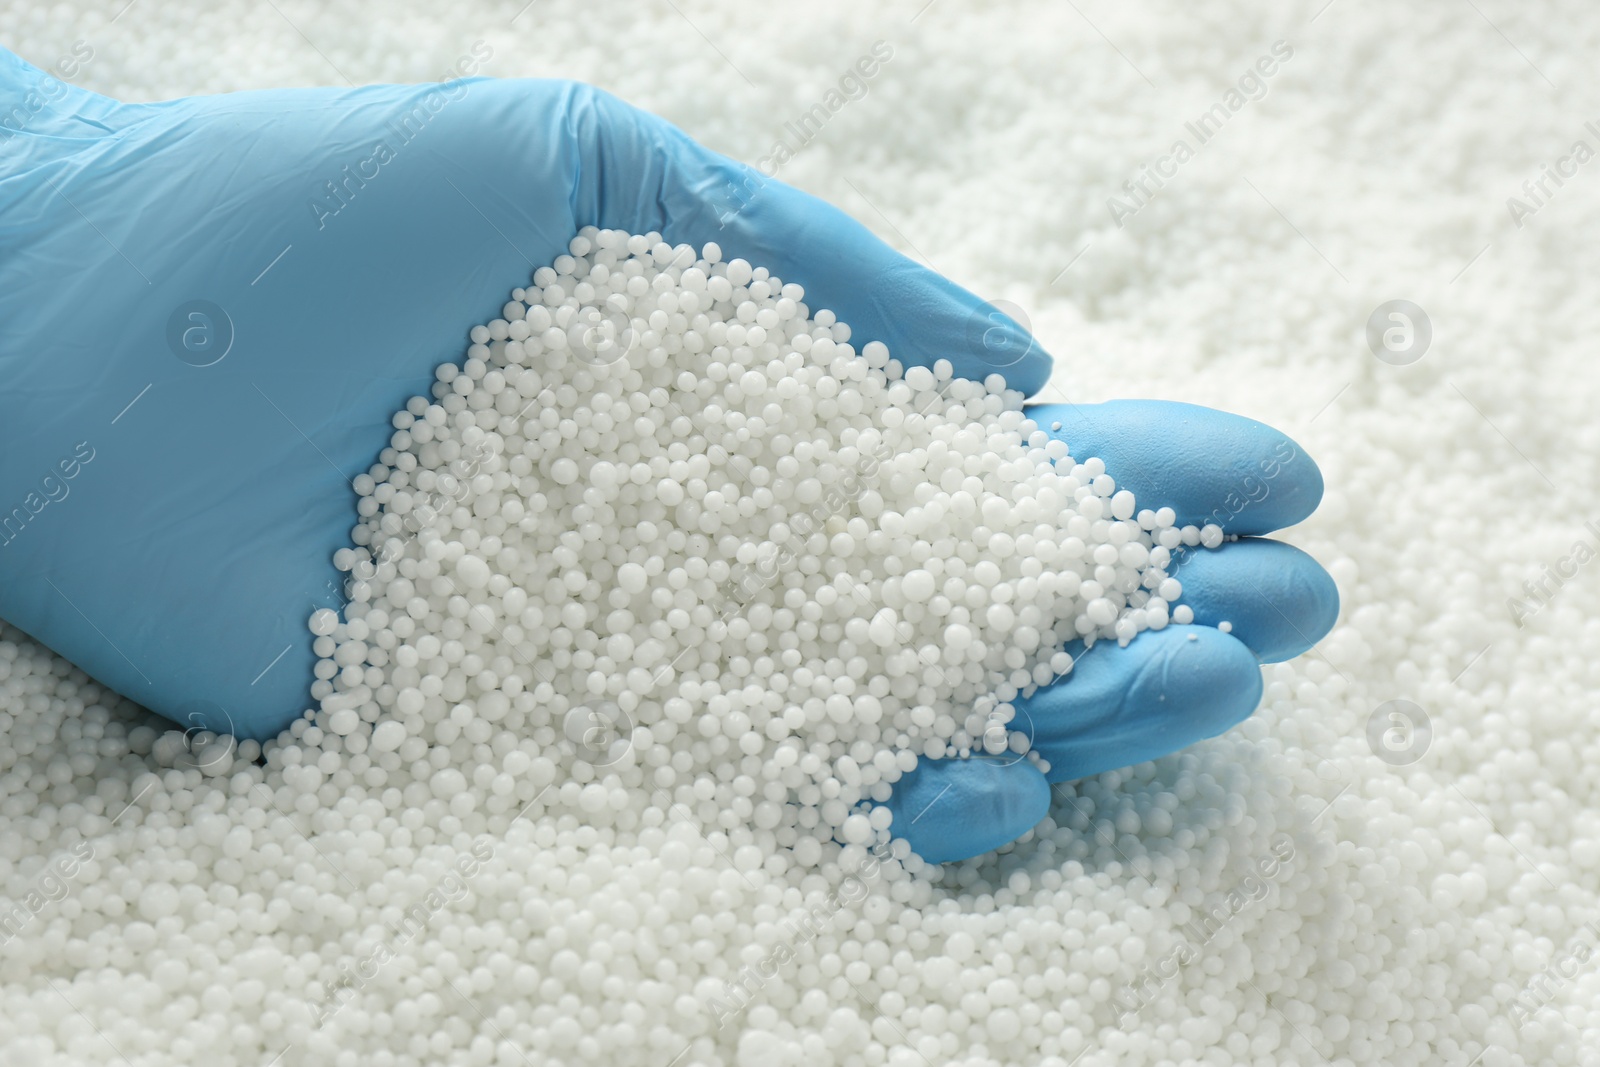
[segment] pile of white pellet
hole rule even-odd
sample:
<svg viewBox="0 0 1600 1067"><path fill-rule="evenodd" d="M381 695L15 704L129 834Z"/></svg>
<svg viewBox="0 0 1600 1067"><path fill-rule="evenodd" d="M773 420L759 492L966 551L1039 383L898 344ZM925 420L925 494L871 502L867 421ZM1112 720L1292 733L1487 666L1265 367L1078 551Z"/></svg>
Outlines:
<svg viewBox="0 0 1600 1067"><path fill-rule="evenodd" d="M1121 1064L1593 1064L1600 1031L1600 734L1592 699L1600 647L1589 566L1571 567L1586 519L1600 513L1592 340L1600 326L1600 188L1589 169L1547 180L1587 131L1565 102L1585 84L1600 25L1583 4L1415 8L1401 33L1379 5L1225 3L1147 11L1110 2L872 5L816 0L774 36L771 12L701 4L552 7L392 0L377 21L362 7L169 2L91 9L0 0L8 44L43 67L93 48L79 83L139 100L252 87L437 78L484 40L492 76L573 76L604 86L743 160L766 157L878 39L896 58L784 164L781 177L843 206L898 246L984 294L1021 304L1059 365L1043 401L1158 395L1235 410L1281 427L1309 450L1328 477L1324 507L1291 538L1331 567L1346 611L1312 655L1267 669L1263 707L1238 729L1177 756L1058 790L1050 820L1016 850L948 872L915 910L897 902L919 881L884 863L817 899L816 923L800 926L784 898L755 924L736 917L774 879L736 837L651 827L587 829L592 815L523 817L500 845L460 838L430 791L338 809L336 795L377 768L352 754L316 788L329 802L282 792L275 815L232 785L255 753L208 745L187 791L152 788L134 812L121 810L152 781L138 714L11 630L0 647L0 895L0 1063L270 1063L289 1014L281 990L349 978L392 1008L329 1020L356 1062L479 1063L718 1062L708 1044L670 1041L713 999L736 1010L722 1063ZM1147 175L1281 38L1294 53L1170 181ZM1435 348L1409 368L1375 361L1363 336L1374 307L1401 297L1427 309ZM201 897L190 868L150 859L192 833L220 878L258 869L272 890ZM261 822L249 838L178 807L197 796ZM700 1001L673 999L679 973L715 969L747 992L735 997L713 978ZM1119 229L1106 208L1133 181L1157 192ZM1506 199L1543 180L1536 213L1511 222ZM1389 701L1414 701L1432 729L1406 734ZM370 900L403 929L350 930ZM292 956L235 944L274 940L282 922L295 929ZM621 987L634 992L617 1014L584 1006ZM386 817L411 830L411 843L386 852ZM381 1034L399 1051L392 1060L355 1051ZM319 1062L303 1045L277 1062Z"/></svg>
<svg viewBox="0 0 1600 1067"><path fill-rule="evenodd" d="M823 309L812 319L801 289L708 245L700 253L647 236L587 228L489 323L474 328L465 362L440 365L431 395L410 399L378 464L355 481L362 519L335 565L353 574L343 618L328 608L315 613L317 727L391 775L420 760L449 764L431 778L432 793L464 814L475 806L458 779L476 774L471 743L534 740L540 778L596 816L636 806L638 794L700 808L700 822L726 831L753 820L765 851L790 848L807 868L835 859L827 841L889 847L889 787L922 758L963 758L975 751L1037 759L1009 701L1070 672L1069 639L1131 638L1190 615L1166 571L1172 548L1214 540L1215 528L1174 528L1172 509L1140 511L1095 458L1074 462L1065 443L1032 423L998 374L983 382L952 380L949 362L903 369L880 342L853 349L848 326Z"/></svg>

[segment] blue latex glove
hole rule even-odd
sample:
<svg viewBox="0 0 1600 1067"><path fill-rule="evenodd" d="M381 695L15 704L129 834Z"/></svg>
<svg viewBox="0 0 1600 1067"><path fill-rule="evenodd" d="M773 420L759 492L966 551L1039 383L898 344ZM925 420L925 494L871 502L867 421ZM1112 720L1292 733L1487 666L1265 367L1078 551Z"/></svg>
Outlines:
<svg viewBox="0 0 1600 1067"><path fill-rule="evenodd" d="M951 358L959 375L979 378L1002 367L1015 387L1032 392L1048 378L1050 358L975 296L898 254L839 210L701 147L676 128L585 85L554 81L469 79L438 85L253 92L127 105L58 82L0 49L0 190L0 365L11 410L0 431L0 614L118 691L180 723L266 739L304 711L314 659L305 620L316 608L341 604L342 576L329 564L355 519L346 480L368 469L393 430L387 421L409 396L427 392L437 363L462 358L467 326L493 318L534 267L550 263L583 224L663 233L669 242L718 242L725 251L805 285L811 308L830 307L864 339L881 339L905 363Z"/></svg>
<svg viewBox="0 0 1600 1067"><path fill-rule="evenodd" d="M1099 456L1120 487L1132 490L1140 508L1174 507L1179 525L1215 523L1239 539L1219 548L1175 552L1171 573L1183 583L1181 603L1192 607L1195 622L1142 633L1124 647L1102 640L1086 651L1078 641L1067 646L1076 660L1068 675L1017 702L1012 728L1023 731L1050 765L1048 776L1017 757L924 761L895 786L893 830L927 861L944 862L969 858L1014 840L1044 817L1050 804L1050 783L1073 780L1157 758L1225 731L1252 713L1263 691L1259 665L1299 656L1329 631L1338 617L1339 597L1331 577L1306 554L1289 545L1257 536L1297 523L1312 513L1322 497L1322 474L1297 443L1262 423L1210 409L1171 402L1123 400L1094 405L1047 405L1030 408L1032 419L1067 442L1076 457Z"/></svg>
<svg viewBox="0 0 1600 1067"><path fill-rule="evenodd" d="M15 403L0 435L0 613L117 690L182 724L268 738L304 709L312 656L304 620L314 608L339 605L340 577L327 561L353 519L340 483L369 466L393 410L428 385L434 364L461 356L463 325L493 317L507 290L556 256L582 224L662 232L668 241L708 241L806 286L811 307L830 307L864 339L882 339L905 364L948 358L964 378L1002 372L1013 387L1032 394L1048 378L1050 359L1024 332L973 295L902 257L836 209L698 146L678 130L589 87L563 82L468 79L447 85L257 92L131 106L60 84L0 49L0 224L0 363ZM1175 685L1166 698L1198 712L1140 737L1160 752L1105 742L1159 716L1136 713L1157 634L1138 640L1113 663L1114 649L1092 650L1065 684L1035 695L1031 714L1057 729L1037 742L1063 768L1078 747L1116 766L1174 749L1246 715L1259 697L1259 674L1214 632L1197 653L1168 657L1185 675L1225 682L1217 694ZM1010 840L1042 816L1045 781L1026 764L991 769L979 761L927 765L895 792L908 837L927 858L960 858ZM1074 429L1069 417L1106 407L1066 409L1064 432L1078 455L1096 453L1144 501L1212 503L1211 485L1166 460L1206 455L1193 439L1123 463L1115 448L1134 439L1117 417L1096 418L1104 444ZM1331 582L1303 557L1291 565L1305 590L1328 589L1321 614L1285 607L1314 639L1332 617ZM1274 490L1309 512L1321 487L1307 459ZM1051 703L1085 689L1097 656L1109 661L1098 702ZM1225 573L1207 584L1222 610L1239 595ZM1225 432L1208 457L1251 458ZM1255 424L1189 408L1237 436ZM1268 499L1246 522L1275 513Z"/></svg>

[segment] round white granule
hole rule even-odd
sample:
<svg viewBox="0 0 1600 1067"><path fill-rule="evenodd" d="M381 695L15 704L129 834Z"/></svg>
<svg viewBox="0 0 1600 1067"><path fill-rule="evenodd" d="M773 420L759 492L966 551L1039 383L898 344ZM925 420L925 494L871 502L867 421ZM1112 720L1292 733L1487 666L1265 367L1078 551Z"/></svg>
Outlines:
<svg viewBox="0 0 1600 1067"><path fill-rule="evenodd" d="M455 563L455 571L460 580L468 589L477 590L487 586L492 573L487 563L480 557L467 552Z"/></svg>
<svg viewBox="0 0 1600 1067"><path fill-rule="evenodd" d="M371 746L374 751L381 752L391 752L399 749L406 738L407 732L405 725L401 722L393 720L389 720L378 724L372 731Z"/></svg>

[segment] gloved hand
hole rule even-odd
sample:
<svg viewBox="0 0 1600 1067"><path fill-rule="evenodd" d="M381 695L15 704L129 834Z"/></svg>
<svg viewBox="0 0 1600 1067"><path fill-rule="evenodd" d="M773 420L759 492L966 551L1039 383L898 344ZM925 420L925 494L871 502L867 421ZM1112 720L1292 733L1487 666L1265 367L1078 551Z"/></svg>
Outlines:
<svg viewBox="0 0 1600 1067"><path fill-rule="evenodd" d="M951 351L949 340L970 334L1022 356L1005 369L1016 386L1032 392L1047 379L1050 361L1013 324L988 322L983 301L899 255L837 209L701 147L676 128L588 86L558 81L464 79L446 84L252 92L128 105L58 82L0 49L0 225L0 356L11 412L0 431L0 614L122 693L181 723L269 738L304 710L313 657L305 621L315 608L339 605L342 577L328 562L355 520L346 481L368 469L393 431L387 421L409 396L426 392L437 363L462 358L467 325L492 319L533 268L553 261L582 224L663 233L669 241L719 242L725 251L807 285L811 307L830 307L862 337L883 339L904 362L950 357L964 377L991 373L982 351Z"/></svg>
<svg viewBox="0 0 1600 1067"><path fill-rule="evenodd" d="M1032 394L1048 379L1050 359L1023 331L975 296L897 254L837 209L698 146L679 130L587 86L555 81L464 79L436 85L254 92L128 105L57 82L0 49L0 365L14 403L0 436L0 613L110 686L181 724L269 738L304 709L313 657L304 621L313 610L340 604L341 578L328 561L353 521L342 483L368 468L403 400L425 390L436 363L461 357L464 325L493 317L511 287L554 258L581 224L662 233L670 242L707 242L806 286L811 307L830 307L864 339L882 339L904 364L950 359L961 377L1002 372L1013 387ZM1260 679L1237 674L1235 709L1255 704ZM933 767L906 789L982 772Z"/></svg>

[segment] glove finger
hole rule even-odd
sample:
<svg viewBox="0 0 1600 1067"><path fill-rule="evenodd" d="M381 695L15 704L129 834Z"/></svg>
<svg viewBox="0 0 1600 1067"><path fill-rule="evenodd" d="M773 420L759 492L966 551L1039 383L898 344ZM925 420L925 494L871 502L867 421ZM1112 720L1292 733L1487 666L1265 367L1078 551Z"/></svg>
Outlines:
<svg viewBox="0 0 1600 1067"><path fill-rule="evenodd" d="M1139 508L1173 507L1179 525L1217 523L1230 535L1264 534L1301 522L1315 510L1324 491L1321 472L1302 447L1281 432L1256 420L1196 405L1156 400L1116 400L1090 405L1054 404L1029 407L1028 414L1041 428L1067 442L1075 458L1100 457L1119 487L1133 491Z"/></svg>
<svg viewBox="0 0 1600 1067"><path fill-rule="evenodd" d="M905 838L919 857L930 863L958 862L993 850L1018 838L1046 817L1050 803L1050 788L1042 772L1028 759L979 756L968 759L920 760L917 767L897 781L887 805L895 816L890 828L894 836Z"/></svg>
<svg viewBox="0 0 1600 1067"><path fill-rule="evenodd" d="M1172 573L1184 585L1180 602L1194 610L1194 623L1210 627L1229 622L1232 636L1247 645L1262 663L1280 662L1304 653L1331 630L1339 614L1339 593L1333 579L1312 557L1291 545L1269 539L1247 538L1215 548L1184 551Z"/></svg>
<svg viewBox="0 0 1600 1067"><path fill-rule="evenodd" d="M1069 675L1015 702L1017 714L1011 726L1030 735L1033 749L1049 762L1048 782L1074 780L1165 756L1204 738L1219 735L1249 716L1261 698L1262 680L1256 657L1242 641L1207 626L1171 625L1159 631L1145 631L1124 647L1105 640L1079 654Z"/></svg>
<svg viewBox="0 0 1600 1067"><path fill-rule="evenodd" d="M574 212L580 223L662 233L669 242L719 243L725 259L741 257L805 288L810 309L829 308L851 328L857 347L868 340L882 341L903 365L931 366L938 358L950 359L957 377L977 380L1000 373L1010 387L1031 396L1049 379L1051 358L1026 330L992 304L900 254L838 208L702 146L670 124L588 86L574 86L570 114L573 142L581 163Z"/></svg>

